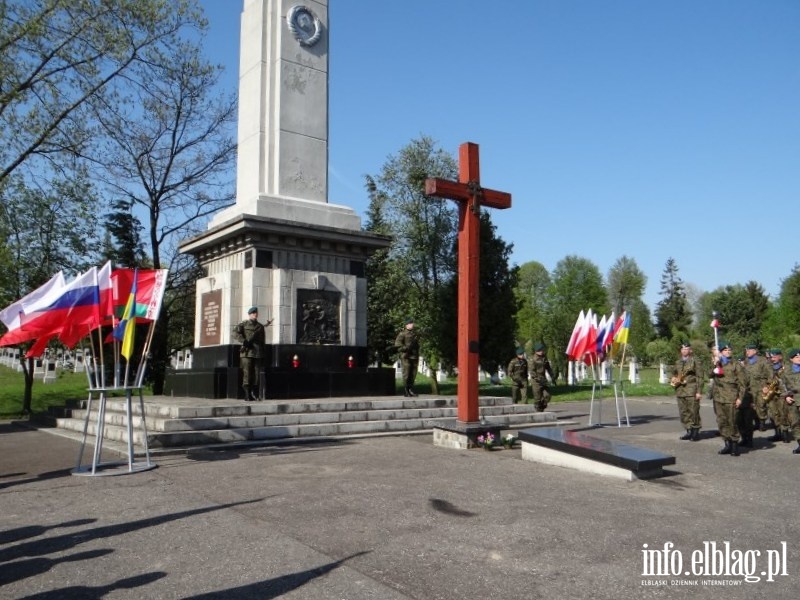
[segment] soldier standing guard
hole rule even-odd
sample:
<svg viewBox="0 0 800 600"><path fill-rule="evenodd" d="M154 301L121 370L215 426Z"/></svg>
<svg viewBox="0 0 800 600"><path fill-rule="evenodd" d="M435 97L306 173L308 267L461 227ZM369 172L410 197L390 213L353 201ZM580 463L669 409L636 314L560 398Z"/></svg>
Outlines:
<svg viewBox="0 0 800 600"><path fill-rule="evenodd" d="M800 349L795 348L789 351L789 356L791 363L791 367L784 372L782 380L784 386L785 392L782 397L786 405L787 420L789 425L789 430L799 445L792 452L795 454L800 454L800 408L798 405L800 398L796 400L795 396L800 394Z"/></svg>
<svg viewBox="0 0 800 600"><path fill-rule="evenodd" d="M527 403L528 369L528 363L525 357L525 350L521 347L516 348L516 357L511 360L508 366L507 372L512 381L511 389L512 403Z"/></svg>
<svg viewBox="0 0 800 600"><path fill-rule="evenodd" d="M410 318L406 320L404 329L398 335L396 339L395 344L399 351L402 368L404 384L404 396L409 397L417 396L413 389L418 366L419 354L419 339L416 331L414 331L414 320Z"/></svg>
<svg viewBox="0 0 800 600"><path fill-rule="evenodd" d="M719 454L729 454L733 456L740 456L739 443L740 436L736 424L736 412L740 408L746 389L744 370L738 361L732 359L732 348L727 342L719 341L719 358L711 373L712 381L712 393L719 432L725 443Z"/></svg>
<svg viewBox="0 0 800 600"><path fill-rule="evenodd" d="M698 441L701 426L700 409L700 401L702 396L703 378L698 378L698 374L701 370L699 364L692 354L692 349L689 341L683 341L681 345L681 356L674 365L672 371L671 386L675 388L681 422L687 432L679 439L684 440Z"/></svg>
<svg viewBox="0 0 800 600"><path fill-rule="evenodd" d="M551 365L545 354L546 348L545 343L537 343L534 347L534 355L532 359L531 370L531 381L533 397L537 412L542 412L546 409L551 397L547 375L554 384L556 380Z"/></svg>
<svg viewBox="0 0 800 600"><path fill-rule="evenodd" d="M754 344L747 344L745 352L746 356L743 364L747 386L747 391L742 407L739 412L739 420L738 425L742 439L741 446L752 447L753 433L757 426L761 432L765 430L761 425L767 416L766 404L763 400L762 390L772 378L773 373L771 364L766 358L758 354L758 346Z"/></svg>
<svg viewBox="0 0 800 600"><path fill-rule="evenodd" d="M240 365L243 377L242 384L245 394L245 401L261 400L260 395L257 391L262 357L264 352L265 337L265 327L271 324L271 319L263 326L258 320L258 307L251 307L248 311L248 319L238 324L234 329L235 338L241 343L240 354Z"/></svg>

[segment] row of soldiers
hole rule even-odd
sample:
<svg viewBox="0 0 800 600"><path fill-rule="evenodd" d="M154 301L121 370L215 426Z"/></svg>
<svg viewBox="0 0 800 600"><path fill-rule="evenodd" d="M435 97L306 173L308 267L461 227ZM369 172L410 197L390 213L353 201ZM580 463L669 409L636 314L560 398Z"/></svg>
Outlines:
<svg viewBox="0 0 800 600"><path fill-rule="evenodd" d="M740 446L752 448L754 431L775 430L769 440L789 443L793 439L799 443L792 453L800 454L800 348L791 349L788 354L790 364L785 366L782 349L770 349L768 358L759 354L758 345L752 344L747 346L742 360L733 359L731 344L721 340L714 350L713 367L708 378L710 382L709 396L713 402L719 432L725 443L719 453L740 456ZM681 422L687 431L680 439L698 441L701 424L699 408L706 376L702 365L694 358L690 344L684 341L681 346L681 355L673 367L670 384L675 388Z"/></svg>
<svg viewBox="0 0 800 600"><path fill-rule="evenodd" d="M542 412L546 409L551 398L550 383L555 384L556 380L552 367L546 355L546 346L542 343L538 343L533 346L534 353L529 365L524 348L520 347L516 348L516 355L508 365L507 374L512 381L511 388L512 399L514 403L528 403L528 398L527 392L529 375L533 394L533 401L537 411Z"/></svg>

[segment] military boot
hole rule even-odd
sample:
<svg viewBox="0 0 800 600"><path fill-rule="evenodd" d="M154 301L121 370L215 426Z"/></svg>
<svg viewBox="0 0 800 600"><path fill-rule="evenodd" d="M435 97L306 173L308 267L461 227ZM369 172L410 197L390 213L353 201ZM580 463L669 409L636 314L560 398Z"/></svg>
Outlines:
<svg viewBox="0 0 800 600"><path fill-rule="evenodd" d="M780 441L784 438L783 437L782 433L776 425L775 430L775 434L767 439L771 441Z"/></svg>
<svg viewBox="0 0 800 600"><path fill-rule="evenodd" d="M717 452L721 455L727 454L730 454L732 450L731 446L731 442L729 440L725 440L725 444L723 448Z"/></svg>
<svg viewBox="0 0 800 600"><path fill-rule="evenodd" d="M739 443L736 441L732 441L730 445L731 451L730 449L730 454L733 456L739 456L740 454Z"/></svg>
<svg viewBox="0 0 800 600"><path fill-rule="evenodd" d="M788 430L783 430L782 434L783 436L783 442L785 443L789 443L791 442L793 437L791 431L787 429Z"/></svg>
<svg viewBox="0 0 800 600"><path fill-rule="evenodd" d="M753 438L752 433L748 433L750 434L742 434L742 438L740 444L740 446L750 448L752 448L753 444Z"/></svg>
<svg viewBox="0 0 800 600"><path fill-rule="evenodd" d="M250 386L243 386L244 392L245 392L245 396L244 400L247 401L252 401L252 394Z"/></svg>
<svg viewBox="0 0 800 600"><path fill-rule="evenodd" d="M691 441L699 441L700 437L699 432L700 432L700 428L692 428L691 431Z"/></svg>
<svg viewBox="0 0 800 600"><path fill-rule="evenodd" d="M686 429L686 433L678 439L683 440L690 440L692 437L692 430L690 429Z"/></svg>
<svg viewBox="0 0 800 600"><path fill-rule="evenodd" d="M407 396L412 397L416 397L417 395L410 386L408 387L407 388Z"/></svg>

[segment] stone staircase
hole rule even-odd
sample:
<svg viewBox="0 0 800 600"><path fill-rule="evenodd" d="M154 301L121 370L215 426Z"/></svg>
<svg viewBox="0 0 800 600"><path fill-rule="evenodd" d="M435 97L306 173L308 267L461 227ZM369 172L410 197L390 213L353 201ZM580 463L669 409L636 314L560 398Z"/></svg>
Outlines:
<svg viewBox="0 0 800 600"><path fill-rule="evenodd" d="M456 397L426 396L414 398L392 397L341 398L251 402L189 398L147 397L143 400L149 448L154 451L224 444L271 442L286 439L371 435L385 435L422 433L456 418ZM549 412L537 413L532 405L515 405L507 397L481 397L480 402L480 416L488 424L511 428L555 425L556 415ZM126 404L125 398L107 398L105 414L104 441L126 444L128 439ZM56 427L71 437L82 436L86 420L86 407L71 410L69 416L56 419ZM131 409L134 446L143 448L144 433L139 398L134 396ZM87 430L88 435L94 436L97 429L97 406L100 402L94 400Z"/></svg>

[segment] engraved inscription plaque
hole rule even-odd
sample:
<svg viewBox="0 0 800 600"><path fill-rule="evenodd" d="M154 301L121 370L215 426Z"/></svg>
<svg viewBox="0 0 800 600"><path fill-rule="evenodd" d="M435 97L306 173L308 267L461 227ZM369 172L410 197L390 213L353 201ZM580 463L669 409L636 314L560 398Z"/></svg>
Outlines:
<svg viewBox="0 0 800 600"><path fill-rule="evenodd" d="M222 297L222 290L216 290L201 294L201 313L200 346L204 346L219 345L221 340L221 329L220 325Z"/></svg>
<svg viewBox="0 0 800 600"><path fill-rule="evenodd" d="M339 316L341 295L339 292L316 290L297 290L297 339L300 344L341 344Z"/></svg>

